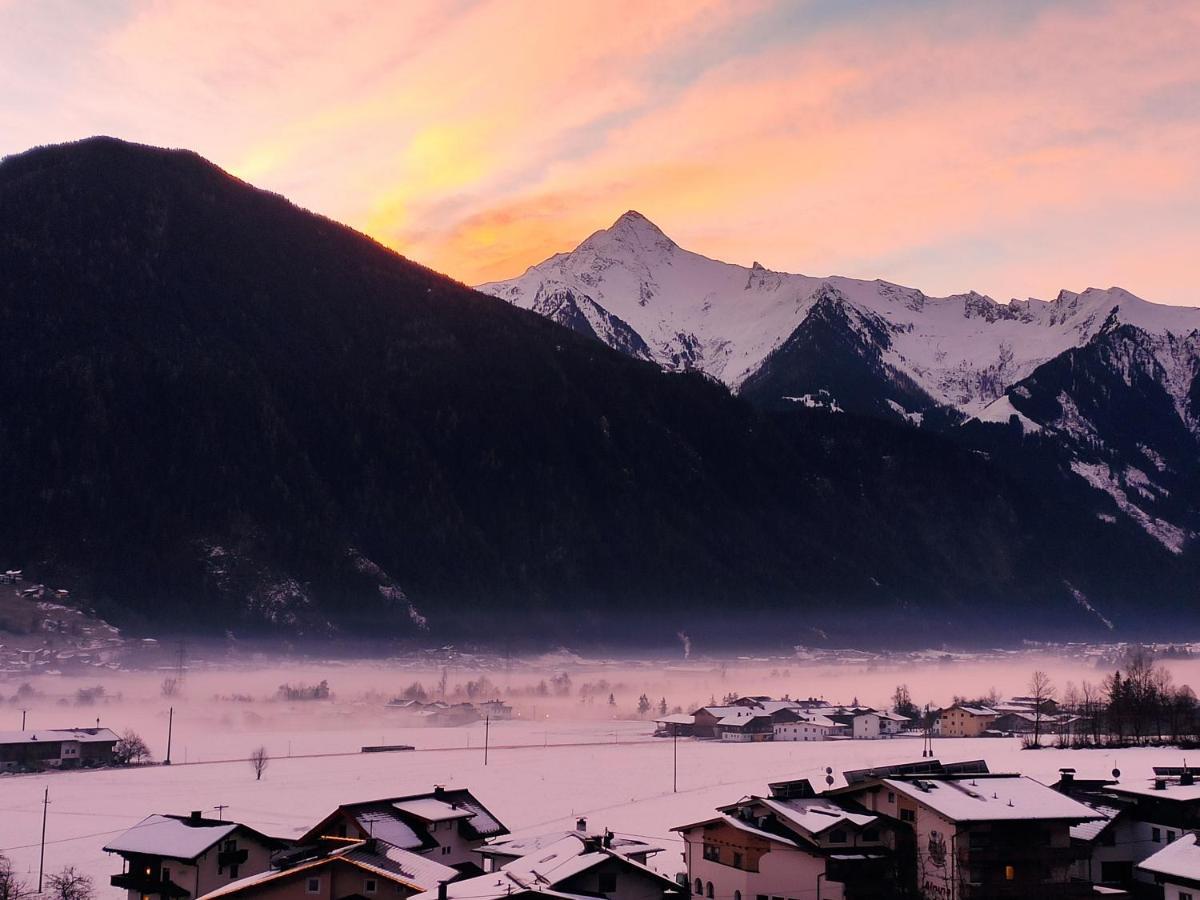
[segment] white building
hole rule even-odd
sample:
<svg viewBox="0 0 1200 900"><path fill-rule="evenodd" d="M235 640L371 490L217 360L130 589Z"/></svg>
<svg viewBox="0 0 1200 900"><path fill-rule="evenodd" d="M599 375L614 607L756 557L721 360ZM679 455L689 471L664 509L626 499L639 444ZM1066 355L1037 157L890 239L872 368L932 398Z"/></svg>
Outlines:
<svg viewBox="0 0 1200 900"><path fill-rule="evenodd" d="M1200 897L1200 847L1195 834L1184 835L1146 859L1138 867L1138 874L1160 885L1163 891L1163 900L1195 900Z"/></svg>
<svg viewBox="0 0 1200 900"><path fill-rule="evenodd" d="M790 714L777 716L773 728L775 741L819 741L826 740L832 735L838 733L841 727L826 716L796 711Z"/></svg>

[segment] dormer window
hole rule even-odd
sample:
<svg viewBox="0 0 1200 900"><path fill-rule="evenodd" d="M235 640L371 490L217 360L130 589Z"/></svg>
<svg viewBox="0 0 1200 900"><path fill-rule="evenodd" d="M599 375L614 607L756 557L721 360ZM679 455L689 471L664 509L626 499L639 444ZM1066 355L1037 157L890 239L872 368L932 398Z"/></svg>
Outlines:
<svg viewBox="0 0 1200 900"><path fill-rule="evenodd" d="M829 837L829 842L836 844L844 844L847 840L847 832L842 829L836 829L831 831Z"/></svg>
<svg viewBox="0 0 1200 900"><path fill-rule="evenodd" d="M377 892L378 884L377 879L373 878L366 878L364 884L364 894L372 895Z"/></svg>

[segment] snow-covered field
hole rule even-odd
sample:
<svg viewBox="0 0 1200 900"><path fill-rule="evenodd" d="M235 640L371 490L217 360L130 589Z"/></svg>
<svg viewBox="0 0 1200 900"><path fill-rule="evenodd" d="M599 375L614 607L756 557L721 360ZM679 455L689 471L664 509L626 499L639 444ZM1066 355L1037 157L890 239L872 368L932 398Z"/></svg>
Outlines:
<svg viewBox="0 0 1200 900"><path fill-rule="evenodd" d="M184 695L167 701L156 693L162 673L126 673L105 678L108 703L81 709L68 699L86 681L44 677L34 684L41 696L31 703L35 726L86 724L97 717L117 730L133 726L147 738L157 759L163 755L167 705L175 703L174 766L0 777L0 850L36 880L43 790L49 788L46 865L49 872L71 863L94 877L100 897L120 895L107 881L121 863L101 850L105 841L151 812L224 811L225 816L283 837L297 835L341 802L427 790L434 784L470 787L515 833L567 826L586 815L591 825L650 836L669 849L655 859L658 868L672 874L680 868L680 842L669 830L781 778L811 776L823 784L826 765L840 771L918 758L922 744L917 739L799 744L733 745L680 739L678 746L678 793L672 792L673 742L650 737L651 723L631 718L629 707L641 692L685 706L725 693L824 694L836 700L883 704L895 683L908 682L917 701L948 702L954 693L1021 693L1034 663L1053 671L1061 687L1067 679L1099 679L1103 673L1080 662L1057 664L1022 657L997 668L995 661L918 667L881 665L806 667L771 661L675 666L633 664L573 666L570 697L530 697L517 701L525 719L491 724L488 766L483 761L483 724L459 728L402 728L377 702L416 678L428 685L438 670L397 672L383 664L188 673ZM944 760L985 758L994 770L1017 770L1049 782L1061 766L1074 766L1082 776L1105 776L1116 765L1128 780L1147 777L1153 764L1181 764L1180 751L1157 749L1110 751L1021 751L1016 740L946 740L935 741L935 753ZM327 677L336 697L325 703L284 703L266 699L272 685ZM259 783L244 756L263 743L273 758ZM580 702L579 687L604 681L620 701L610 708L606 692L593 702ZM414 744L416 752L361 755L359 746L381 742ZM512 689L535 682L544 674L533 668L511 672ZM1195 662L1172 665L1178 681L1196 680ZM251 700L215 700L236 687ZM459 671L448 676L452 685L477 674ZM5 728L13 716L14 704L5 704ZM0 684L5 697L17 685Z"/></svg>

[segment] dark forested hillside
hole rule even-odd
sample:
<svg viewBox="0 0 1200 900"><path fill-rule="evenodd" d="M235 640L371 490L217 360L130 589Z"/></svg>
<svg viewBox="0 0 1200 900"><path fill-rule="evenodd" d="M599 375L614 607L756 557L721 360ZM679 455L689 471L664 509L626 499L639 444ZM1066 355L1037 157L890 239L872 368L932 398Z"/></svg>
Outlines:
<svg viewBox="0 0 1200 900"><path fill-rule="evenodd" d="M812 640L815 628L876 643L907 630L928 640L930 627L989 643L1051 624L1080 633L1103 626L1075 600L1074 587L1123 628L1138 626L1147 595L1164 608L1195 592L1191 565L1132 527L1106 525L1080 499L1040 493L972 450L908 429L824 413L762 414L700 376L672 375L407 261L361 235L226 175L193 154L96 139L10 157L0 165L0 563L27 566L76 588L119 621L155 628L323 633L333 629L383 636L550 640L669 640L676 630L773 642Z"/></svg>

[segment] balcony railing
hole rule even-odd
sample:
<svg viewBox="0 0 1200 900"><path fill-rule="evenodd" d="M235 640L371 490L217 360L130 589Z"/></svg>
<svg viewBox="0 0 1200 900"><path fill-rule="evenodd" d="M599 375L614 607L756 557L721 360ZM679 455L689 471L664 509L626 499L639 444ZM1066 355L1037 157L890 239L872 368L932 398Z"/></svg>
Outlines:
<svg viewBox="0 0 1200 900"><path fill-rule="evenodd" d="M190 892L171 881L147 875L140 872L130 872L113 875L110 880L111 886L137 892L142 895L159 896L170 898L187 897Z"/></svg>

